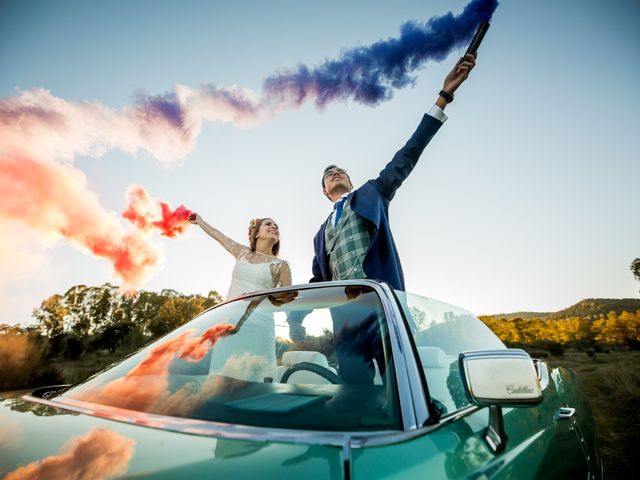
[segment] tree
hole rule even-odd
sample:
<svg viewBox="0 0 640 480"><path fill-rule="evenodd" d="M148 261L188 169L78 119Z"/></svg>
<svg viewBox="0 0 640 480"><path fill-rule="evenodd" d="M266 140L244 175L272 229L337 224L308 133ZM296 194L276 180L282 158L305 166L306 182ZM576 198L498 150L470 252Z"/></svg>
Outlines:
<svg viewBox="0 0 640 480"><path fill-rule="evenodd" d="M113 352L124 343L125 339L129 336L136 327L132 322L123 322L121 323L113 323L105 326L99 334L95 336L91 343L91 347L95 349L105 349Z"/></svg>
<svg viewBox="0 0 640 480"><path fill-rule="evenodd" d="M203 309L207 309L218 304L222 302L223 300L222 296L216 291L210 291L203 304Z"/></svg>
<svg viewBox="0 0 640 480"><path fill-rule="evenodd" d="M117 296L113 303L111 313L111 324L120 324L132 322L134 308L135 296L129 293L124 293Z"/></svg>
<svg viewBox="0 0 640 480"><path fill-rule="evenodd" d="M64 332L64 325L65 319L69 314L69 310L64 304L62 295L53 295L44 300L39 308L34 309L33 316L37 321L40 332L46 336L53 337L60 335Z"/></svg>
<svg viewBox="0 0 640 480"><path fill-rule="evenodd" d="M156 292L148 291L140 291L136 296L132 304L131 311L130 320L136 324L141 332L149 335L151 332L150 324L154 323L154 319L156 318L161 307L166 299Z"/></svg>
<svg viewBox="0 0 640 480"><path fill-rule="evenodd" d="M69 314L66 320L67 331L70 331L79 336L87 336L91 328L91 318L90 307L93 301L95 292L92 287L88 287L85 285L78 285L69 289L64 295L63 304L67 307Z"/></svg>
<svg viewBox="0 0 640 480"><path fill-rule="evenodd" d="M89 309L92 327L92 332L100 331L112 323L112 318L111 320L114 299L118 296L117 288L107 283L100 287L95 289L95 296L92 297L92 301Z"/></svg>
<svg viewBox="0 0 640 480"><path fill-rule="evenodd" d="M410 314L413 320L415 327L418 331L427 329L429 325L426 319L426 313L422 310L417 307L413 306L409 308ZM412 319L409 319L410 324Z"/></svg>
<svg viewBox="0 0 640 480"><path fill-rule="evenodd" d="M190 297L184 297L172 296L163 303L159 310L157 315L148 322L148 328L154 337L164 334L182 325L190 320L203 310L203 298L198 296Z"/></svg>
<svg viewBox="0 0 640 480"><path fill-rule="evenodd" d="M630 266L631 271L632 271L635 278L639 281L640 281L640 258L635 258L632 262Z"/></svg>

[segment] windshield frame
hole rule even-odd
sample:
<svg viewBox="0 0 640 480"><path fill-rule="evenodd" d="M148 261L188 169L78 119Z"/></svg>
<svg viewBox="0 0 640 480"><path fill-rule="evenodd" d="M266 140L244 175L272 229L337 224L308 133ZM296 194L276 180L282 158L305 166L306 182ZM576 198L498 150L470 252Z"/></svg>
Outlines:
<svg viewBox="0 0 640 480"><path fill-rule="evenodd" d="M48 398L38 398L27 394L23 398L28 401L41 403L58 408L129 423L184 433L225 438L250 438L263 441L271 441L300 442L302 436L305 443L312 443L324 445L344 445L347 441L353 444L366 443L375 438L378 444L384 437L394 443L401 440L403 432L412 432L412 436L424 425L428 417L427 398L412 351L413 349L409 335L405 330L405 324L402 311L391 288L384 283L364 279L313 283L263 290L245 294L218 304L197 315L193 320L223 305L239 300L244 300L269 294L332 287L367 286L374 290L381 304L387 326L393 366L396 379L397 398L402 430L343 431L270 428L259 426L243 425L214 421L191 419L137 411L116 407L85 402L79 400L70 402L66 398L64 403L56 401L56 397ZM90 377L95 377L108 370L108 368ZM56 396L65 392L67 389L56 392ZM162 337L153 342L162 342Z"/></svg>

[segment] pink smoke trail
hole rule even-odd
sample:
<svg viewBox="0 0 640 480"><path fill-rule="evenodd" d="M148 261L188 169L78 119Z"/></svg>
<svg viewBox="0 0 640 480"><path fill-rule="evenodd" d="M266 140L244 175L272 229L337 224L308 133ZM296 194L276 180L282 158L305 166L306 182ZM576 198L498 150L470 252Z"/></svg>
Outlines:
<svg viewBox="0 0 640 480"><path fill-rule="evenodd" d="M62 236L74 245L96 256L108 260L126 285L130 287L140 285L152 270L160 263L159 253L136 231L128 233L123 230L114 215L109 213L100 205L96 195L87 188L86 179L80 171L70 166L49 162L40 162L25 156L0 156L0 192L0 216L20 220L48 236Z"/></svg>

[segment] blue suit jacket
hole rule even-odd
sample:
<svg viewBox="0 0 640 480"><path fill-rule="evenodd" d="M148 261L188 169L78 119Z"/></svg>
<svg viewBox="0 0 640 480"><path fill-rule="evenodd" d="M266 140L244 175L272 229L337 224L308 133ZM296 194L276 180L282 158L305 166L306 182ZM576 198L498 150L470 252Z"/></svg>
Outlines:
<svg viewBox="0 0 640 480"><path fill-rule="evenodd" d="M390 228L388 217L388 207L396 191L412 171L424 149L443 123L439 120L428 115L424 115L420 124L412 136L380 173L376 179L370 180L349 195L352 210L372 224L371 242L363 263L363 268L367 278L385 281L395 289L405 290L404 279L400 260ZM313 276L309 282L327 281L332 280L325 244L325 230L328 219L323 223L314 239L314 248L315 254L312 267Z"/></svg>

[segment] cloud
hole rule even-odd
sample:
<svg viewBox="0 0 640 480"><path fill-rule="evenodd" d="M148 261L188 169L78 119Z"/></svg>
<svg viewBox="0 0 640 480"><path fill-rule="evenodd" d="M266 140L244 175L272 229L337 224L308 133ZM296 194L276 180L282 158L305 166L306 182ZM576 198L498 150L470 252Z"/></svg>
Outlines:
<svg viewBox="0 0 640 480"><path fill-rule="evenodd" d="M58 455L53 455L19 468L7 474L3 480L36 480L40 479L55 480L65 480L71 478L78 480L96 480L125 473L133 454L135 442L105 428L95 428L88 433L74 439L65 446Z"/></svg>
<svg viewBox="0 0 640 480"><path fill-rule="evenodd" d="M30 278L35 274L42 271L47 264L45 257L40 253L46 244L40 236L21 222L0 217L0 231L11 233L0 236L0 265L2 265L2 274L0 278L0 288L13 285L18 281ZM5 308L4 300L10 300L0 298Z"/></svg>
<svg viewBox="0 0 640 480"><path fill-rule="evenodd" d="M22 447L24 443L24 435L19 423L16 420L5 417L7 416L0 415L0 445L7 447L9 446L15 448Z"/></svg>

